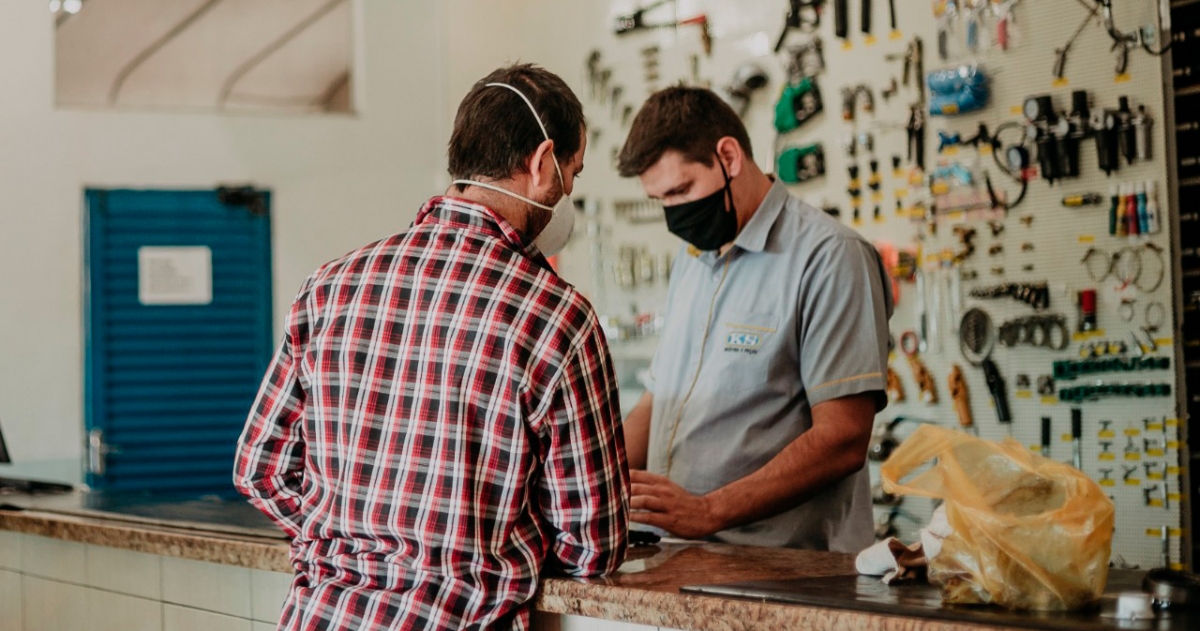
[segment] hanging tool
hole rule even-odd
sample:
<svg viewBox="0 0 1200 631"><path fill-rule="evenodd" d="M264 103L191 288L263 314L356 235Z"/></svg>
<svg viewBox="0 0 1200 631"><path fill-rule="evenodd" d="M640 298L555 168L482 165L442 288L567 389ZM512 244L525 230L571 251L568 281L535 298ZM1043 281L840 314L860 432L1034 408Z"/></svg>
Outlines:
<svg viewBox="0 0 1200 631"><path fill-rule="evenodd" d="M898 31L897 20L897 15L895 5L895 0L888 0L889 6L889 12L890 28L893 33L896 33Z"/></svg>
<svg viewBox="0 0 1200 631"><path fill-rule="evenodd" d="M638 31L651 30L663 28L677 28L683 26L699 26L701 33L701 41L706 55L711 55L712 47L712 39L709 21L707 15L703 14L682 20L678 20L658 23L647 23L645 19L646 14L668 3L674 4L675 0L661 0L640 8L629 14L618 16L615 20L614 34L621 36Z"/></svg>
<svg viewBox="0 0 1200 631"><path fill-rule="evenodd" d="M1052 418L1043 416L1041 419L1041 451L1040 453L1043 457L1050 458L1051 442Z"/></svg>
<svg viewBox="0 0 1200 631"><path fill-rule="evenodd" d="M969 392L961 367L954 363L948 378L949 391L953 400L960 428L964 430L977 435L978 431L973 422L973 417L970 407Z"/></svg>
<svg viewBox="0 0 1200 631"><path fill-rule="evenodd" d="M1090 12L1084 19L1066 42L1062 48L1056 49L1053 70L1053 76L1058 80L1064 79L1065 75L1065 66L1068 54L1075 41L1091 21L1097 16L1100 6L1101 5L1097 4L1091 8Z"/></svg>
<svg viewBox="0 0 1200 631"><path fill-rule="evenodd" d="M928 337L929 329L925 272L920 269L916 270L915 281L916 301L915 308L917 320L917 335L918 343L917 350L925 353L928 349Z"/></svg>
<svg viewBox="0 0 1200 631"><path fill-rule="evenodd" d="M998 421L1002 423L1010 423L1012 419L1007 397L1006 387L998 368L990 358L996 342L995 327L988 313L978 308L973 308L964 314L959 329L960 350L967 361L982 369L997 415Z"/></svg>
<svg viewBox="0 0 1200 631"><path fill-rule="evenodd" d="M919 358L919 345L915 331L906 331L901 336L901 349L908 361L914 377L921 392L921 400L930 406L938 403L938 396L935 382L932 375L926 366Z"/></svg>
<svg viewBox="0 0 1200 631"><path fill-rule="evenodd" d="M865 35L870 36L872 29L872 0L861 0L861 13L860 30Z"/></svg>
<svg viewBox="0 0 1200 631"><path fill-rule="evenodd" d="M848 15L849 11L848 0L833 0L834 8L834 24L835 36L839 39L846 40L849 32Z"/></svg>
<svg viewBox="0 0 1200 631"><path fill-rule="evenodd" d="M798 30L804 33L810 33L816 31L820 24L821 12L823 8L824 0L790 0L788 13L785 19L784 26L774 48L775 53L780 51L789 33L793 30Z"/></svg>
<svg viewBox="0 0 1200 631"><path fill-rule="evenodd" d="M906 401L906 393L904 389L903 384L899 377L898 373L889 365L887 373L886 388L890 403L901 403Z"/></svg>
<svg viewBox="0 0 1200 631"><path fill-rule="evenodd" d="M1082 471L1082 410L1079 408L1073 408L1071 412L1072 457L1073 459L1073 466L1077 469Z"/></svg>

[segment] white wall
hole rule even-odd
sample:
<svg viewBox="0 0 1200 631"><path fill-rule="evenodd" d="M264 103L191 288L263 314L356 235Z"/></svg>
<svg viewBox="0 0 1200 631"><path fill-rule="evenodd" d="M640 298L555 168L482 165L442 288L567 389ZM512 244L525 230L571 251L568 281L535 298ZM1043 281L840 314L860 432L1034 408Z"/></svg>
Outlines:
<svg viewBox="0 0 1200 631"><path fill-rule="evenodd" d="M407 227L420 205L443 181L444 144L439 63L438 5L434 0L358 0L357 116L279 118L57 110L54 105L53 24L44 1L0 2L0 335L0 418L16 467L0 467L0 475L25 474L79 480L83 419L82 382L82 192L85 187L210 188L225 182L249 182L274 190L275 314L279 322L303 278L318 265L360 245Z"/></svg>

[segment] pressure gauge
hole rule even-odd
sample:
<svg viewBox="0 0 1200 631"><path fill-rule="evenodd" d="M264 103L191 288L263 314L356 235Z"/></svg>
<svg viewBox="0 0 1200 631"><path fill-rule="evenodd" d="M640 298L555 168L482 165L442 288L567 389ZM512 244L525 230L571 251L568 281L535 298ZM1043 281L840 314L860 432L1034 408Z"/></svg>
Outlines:
<svg viewBox="0 0 1200 631"><path fill-rule="evenodd" d="M1012 173L1016 174L1028 168L1030 161L1029 152L1023 146L1015 145L1007 148L1005 154L1008 168Z"/></svg>
<svg viewBox="0 0 1200 631"><path fill-rule="evenodd" d="M1045 96L1026 97L1023 107L1023 113L1027 120L1034 121L1045 119L1053 116L1053 108L1051 96Z"/></svg>

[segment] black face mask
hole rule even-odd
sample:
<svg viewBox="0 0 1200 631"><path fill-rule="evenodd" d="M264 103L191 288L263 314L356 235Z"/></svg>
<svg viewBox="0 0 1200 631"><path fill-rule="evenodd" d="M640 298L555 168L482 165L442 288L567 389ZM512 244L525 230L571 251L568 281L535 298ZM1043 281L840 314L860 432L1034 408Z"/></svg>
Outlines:
<svg viewBox="0 0 1200 631"><path fill-rule="evenodd" d="M726 181L723 188L704 198L671 206L664 207L666 221L669 231L702 251L713 251L734 240L738 233L738 224L730 185L731 181L723 164L718 156L717 160Z"/></svg>

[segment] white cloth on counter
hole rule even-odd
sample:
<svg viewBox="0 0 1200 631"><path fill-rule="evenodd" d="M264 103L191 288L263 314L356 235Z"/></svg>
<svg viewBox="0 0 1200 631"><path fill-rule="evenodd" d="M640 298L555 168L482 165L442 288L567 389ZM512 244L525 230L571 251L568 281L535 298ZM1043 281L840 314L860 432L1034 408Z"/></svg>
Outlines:
<svg viewBox="0 0 1200 631"><path fill-rule="evenodd" d="M928 560L940 553L943 539L952 533L943 505L933 513L930 523L919 532L919 541L911 545L906 545L893 537L878 542L859 553L856 559L856 570L862 575L881 576L884 583L888 584L897 579L911 578L917 571L926 567Z"/></svg>

